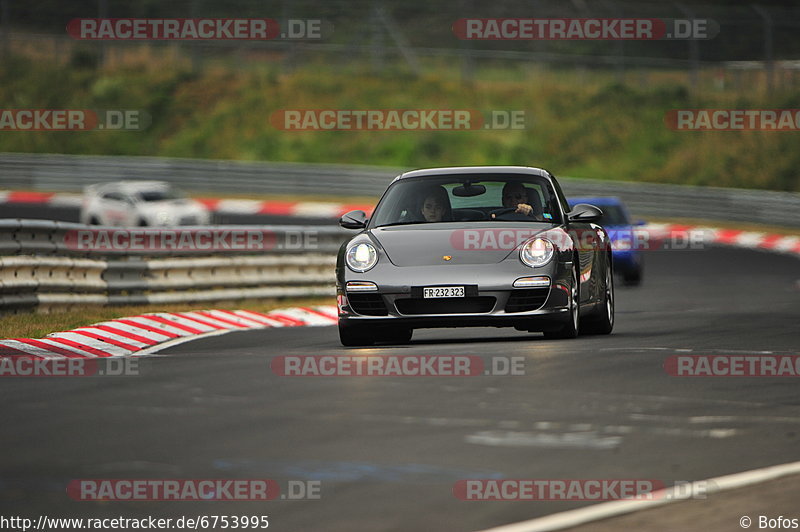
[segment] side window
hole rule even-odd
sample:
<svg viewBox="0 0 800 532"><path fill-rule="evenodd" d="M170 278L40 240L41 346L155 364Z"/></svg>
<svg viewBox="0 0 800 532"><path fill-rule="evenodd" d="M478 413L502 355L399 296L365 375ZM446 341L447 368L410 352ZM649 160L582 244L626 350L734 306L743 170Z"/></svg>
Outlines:
<svg viewBox="0 0 800 532"><path fill-rule="evenodd" d="M107 192L102 195L103 199L120 202L124 202L125 200L124 196L120 193L111 191L113 192Z"/></svg>

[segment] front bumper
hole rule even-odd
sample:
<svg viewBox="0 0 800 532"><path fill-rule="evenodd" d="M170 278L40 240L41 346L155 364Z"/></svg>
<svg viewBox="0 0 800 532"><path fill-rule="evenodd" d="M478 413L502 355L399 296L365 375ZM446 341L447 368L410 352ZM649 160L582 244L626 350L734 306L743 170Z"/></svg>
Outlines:
<svg viewBox="0 0 800 532"><path fill-rule="evenodd" d="M545 331L559 329L569 318L569 283L572 262L554 262L541 268L524 268L505 260L499 264L483 265L446 265L410 267L378 266L366 273L338 272L337 295L340 326L354 325L379 328L390 327L427 328L472 326L515 327L522 330ZM465 298L428 299L422 298L422 288L436 286L465 286ZM543 275L550 279L549 286L540 288L516 288L512 285L517 278ZM345 288L348 281L373 282L378 290L367 292L348 292Z"/></svg>

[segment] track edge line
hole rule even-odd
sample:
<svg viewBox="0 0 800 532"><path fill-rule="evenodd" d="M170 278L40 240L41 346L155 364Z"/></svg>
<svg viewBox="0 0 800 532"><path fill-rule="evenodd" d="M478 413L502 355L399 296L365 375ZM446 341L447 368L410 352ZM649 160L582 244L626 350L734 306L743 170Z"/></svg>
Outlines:
<svg viewBox="0 0 800 532"><path fill-rule="evenodd" d="M675 487L653 493L661 498L650 500L629 500L611 501L519 522L483 530L479 532L541 532L562 530L588 523L656 507L671 503L689 501L694 499L677 496ZM693 493L695 487L703 483L706 494L712 494L753 485L791 475L800 473L800 461L787 463L731 474L691 483ZM685 491L686 486L680 486L681 493Z"/></svg>

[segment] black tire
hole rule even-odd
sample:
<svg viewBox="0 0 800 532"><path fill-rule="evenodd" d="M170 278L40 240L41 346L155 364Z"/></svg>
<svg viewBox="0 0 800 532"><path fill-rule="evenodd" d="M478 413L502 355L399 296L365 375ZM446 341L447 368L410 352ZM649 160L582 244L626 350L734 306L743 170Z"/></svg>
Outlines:
<svg viewBox="0 0 800 532"><path fill-rule="evenodd" d="M577 272L579 265L578 259L576 257L573 262L572 277L573 285L571 288L569 305L570 311L570 315L569 320L565 323L563 327L555 331L544 331L544 337L548 339L569 339L577 337L580 329L580 289L579 278Z"/></svg>
<svg viewBox="0 0 800 532"><path fill-rule="evenodd" d="M367 331L364 327L352 325L343 325L340 321L338 328L340 341L343 346L350 347L370 346L374 344L375 340L374 336Z"/></svg>
<svg viewBox="0 0 800 532"><path fill-rule="evenodd" d="M147 221L143 219L139 219L138 223L138 227L147 227L148 225Z"/></svg>
<svg viewBox="0 0 800 532"><path fill-rule="evenodd" d="M604 294L600 310L594 315L584 320L581 326L581 334L610 334L613 329L615 317L614 275L610 261L606 267L604 287Z"/></svg>
<svg viewBox="0 0 800 532"><path fill-rule="evenodd" d="M377 337L377 341L393 344L405 345L409 343L413 335L413 329L405 328L392 328L379 333Z"/></svg>
<svg viewBox="0 0 800 532"><path fill-rule="evenodd" d="M100 221L96 217L92 216L89 221L88 224L91 225L100 225Z"/></svg>

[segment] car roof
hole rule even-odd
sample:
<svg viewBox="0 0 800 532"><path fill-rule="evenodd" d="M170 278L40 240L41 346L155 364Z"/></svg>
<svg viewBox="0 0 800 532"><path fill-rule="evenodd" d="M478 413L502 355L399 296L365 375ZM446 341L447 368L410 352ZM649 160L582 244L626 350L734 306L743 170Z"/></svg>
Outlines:
<svg viewBox="0 0 800 532"><path fill-rule="evenodd" d="M534 167L514 166L465 166L461 167L449 167L418 169L404 173L396 177L393 181L411 178L435 177L447 175L462 174L510 174L533 175L540 177L548 178L552 177L546 170Z"/></svg>

